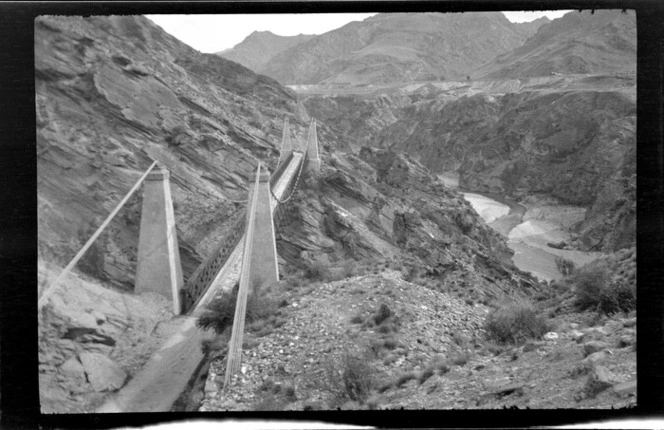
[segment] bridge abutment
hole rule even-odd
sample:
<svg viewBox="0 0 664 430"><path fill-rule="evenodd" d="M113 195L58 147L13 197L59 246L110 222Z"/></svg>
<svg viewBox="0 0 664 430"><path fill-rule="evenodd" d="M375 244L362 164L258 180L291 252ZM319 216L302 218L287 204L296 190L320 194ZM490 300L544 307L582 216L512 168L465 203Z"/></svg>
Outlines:
<svg viewBox="0 0 664 430"><path fill-rule="evenodd" d="M176 314L181 313L181 308L179 291L184 284L179 253L174 214L170 188L169 172L161 167L157 167L145 178L139 239L135 293L155 292L164 296L173 302L173 309Z"/></svg>

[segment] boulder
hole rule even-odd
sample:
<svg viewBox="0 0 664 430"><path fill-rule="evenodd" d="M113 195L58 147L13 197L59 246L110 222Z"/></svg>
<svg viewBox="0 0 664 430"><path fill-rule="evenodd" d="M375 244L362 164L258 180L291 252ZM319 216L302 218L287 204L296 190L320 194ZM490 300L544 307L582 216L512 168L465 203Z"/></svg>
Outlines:
<svg viewBox="0 0 664 430"><path fill-rule="evenodd" d="M623 335L618 339L617 343L617 347L620 348L625 348L634 344L635 340L634 336L627 335Z"/></svg>
<svg viewBox="0 0 664 430"><path fill-rule="evenodd" d="M80 359L88 379L90 383L95 391L110 391L118 389L122 387L126 379L127 375L125 371L115 362L106 356L102 354L91 352L85 352L80 354Z"/></svg>
<svg viewBox="0 0 664 430"><path fill-rule="evenodd" d="M613 386L613 384L610 380L610 372L606 367L602 366L595 366L591 371L585 386L585 392L588 396L593 397L605 390Z"/></svg>
<svg viewBox="0 0 664 430"><path fill-rule="evenodd" d="M604 342L598 341L592 341L584 344L583 343L584 352L584 356L588 356L596 352L606 349L608 346L608 344Z"/></svg>
<svg viewBox="0 0 664 430"><path fill-rule="evenodd" d="M612 387L612 392L621 397L630 395L636 392L637 386L637 382L638 381L634 380L629 381L617 384Z"/></svg>
<svg viewBox="0 0 664 430"><path fill-rule="evenodd" d="M593 353L587 356L582 362L587 363L597 363L605 359L610 355L609 351L605 350L601 350Z"/></svg>
<svg viewBox="0 0 664 430"><path fill-rule="evenodd" d="M580 343L582 340L583 339L584 333L581 332L577 330L572 330L570 333L570 337L578 343Z"/></svg>
<svg viewBox="0 0 664 430"><path fill-rule="evenodd" d="M73 381L80 383L86 383L85 370L83 366L80 362L76 357L71 357L60 366L60 372L67 377Z"/></svg>

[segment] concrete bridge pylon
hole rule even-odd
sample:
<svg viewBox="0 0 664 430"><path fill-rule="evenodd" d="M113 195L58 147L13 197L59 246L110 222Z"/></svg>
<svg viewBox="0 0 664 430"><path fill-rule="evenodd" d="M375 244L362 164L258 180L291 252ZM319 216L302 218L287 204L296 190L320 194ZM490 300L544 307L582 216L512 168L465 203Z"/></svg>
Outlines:
<svg viewBox="0 0 664 430"><path fill-rule="evenodd" d="M164 296L172 301L175 314L181 314L180 291L184 284L179 252L169 179L170 173L159 164L148 175L145 179L140 227L135 288L135 293L155 292Z"/></svg>
<svg viewBox="0 0 664 430"><path fill-rule="evenodd" d="M290 133L289 126L289 119L290 118L286 117L284 123L282 138L282 144L279 157L279 164L282 160L286 160L293 151L293 146Z"/></svg>
<svg viewBox="0 0 664 430"><path fill-rule="evenodd" d="M308 135L307 144L305 149L306 153L306 156L308 160L307 171L316 173L320 171L320 166L321 166L318 142L317 136L317 132L316 121L312 118L310 125Z"/></svg>

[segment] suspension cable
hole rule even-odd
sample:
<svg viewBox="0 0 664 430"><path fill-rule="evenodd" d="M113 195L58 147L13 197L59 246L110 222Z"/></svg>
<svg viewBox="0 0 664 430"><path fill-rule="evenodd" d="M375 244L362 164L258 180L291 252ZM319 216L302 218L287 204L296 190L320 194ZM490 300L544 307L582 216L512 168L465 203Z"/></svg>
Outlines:
<svg viewBox="0 0 664 430"><path fill-rule="evenodd" d="M295 180L295 184L292 191L288 197L287 199L281 200L273 193L272 189L270 189L272 196L276 199L279 204L284 204L288 202L294 195L297 188L299 184L300 177L305 163L305 159L306 155L303 155L297 176Z"/></svg>
<svg viewBox="0 0 664 430"><path fill-rule="evenodd" d="M103 230L107 227L110 222L129 199L139 187L147 176L152 170L157 163L155 160L150 167L145 172L106 219L71 261L60 274L52 284L45 289L38 301L38 310L46 303L46 299L57 289L55 288L78 262L93 243L101 234Z"/></svg>

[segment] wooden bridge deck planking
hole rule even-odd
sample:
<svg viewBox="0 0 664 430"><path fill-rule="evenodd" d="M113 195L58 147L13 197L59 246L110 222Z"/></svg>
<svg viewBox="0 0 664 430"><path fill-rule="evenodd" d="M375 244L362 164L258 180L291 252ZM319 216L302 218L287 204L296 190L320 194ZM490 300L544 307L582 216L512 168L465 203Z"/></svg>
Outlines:
<svg viewBox="0 0 664 430"><path fill-rule="evenodd" d="M205 294L201 298L189 315L178 316L174 318L181 321L180 327L157 352L153 354L136 376L122 389L98 409L98 413L119 412L168 412L184 389L204 357L201 350L201 341L213 337L211 332L199 329L195 324L196 318L219 292L228 290L239 281L244 243L244 234ZM304 154L294 153L291 162L273 190L276 197L281 198L296 173ZM271 209L275 210L278 202L272 198Z"/></svg>

